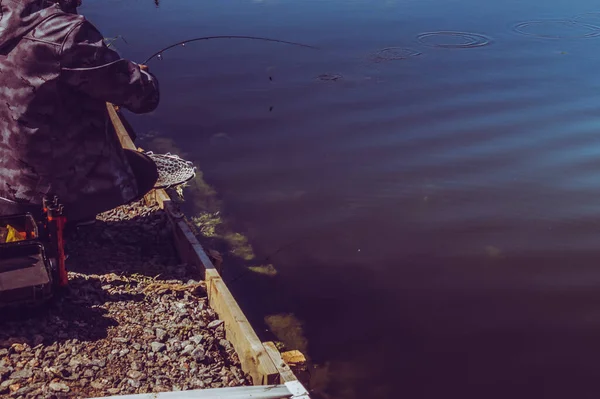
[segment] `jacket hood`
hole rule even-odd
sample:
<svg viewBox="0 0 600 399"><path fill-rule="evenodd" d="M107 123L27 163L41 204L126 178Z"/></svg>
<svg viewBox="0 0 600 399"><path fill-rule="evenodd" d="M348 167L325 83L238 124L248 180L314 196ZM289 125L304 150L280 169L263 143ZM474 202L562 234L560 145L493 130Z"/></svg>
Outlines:
<svg viewBox="0 0 600 399"><path fill-rule="evenodd" d="M43 0L0 0L0 54L6 54L17 42L31 31L44 20L52 15L63 11L55 1Z"/></svg>

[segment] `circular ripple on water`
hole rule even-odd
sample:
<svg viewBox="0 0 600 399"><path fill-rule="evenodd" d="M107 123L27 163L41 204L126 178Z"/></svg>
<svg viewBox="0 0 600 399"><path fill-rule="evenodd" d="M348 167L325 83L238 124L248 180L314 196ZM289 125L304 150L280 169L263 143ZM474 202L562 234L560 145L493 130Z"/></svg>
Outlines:
<svg viewBox="0 0 600 399"><path fill-rule="evenodd" d="M572 18L574 21L583 23L596 26L600 26L600 12L590 12L586 13L580 14Z"/></svg>
<svg viewBox="0 0 600 399"><path fill-rule="evenodd" d="M517 24L513 28L514 31L520 34L541 38L554 39L571 39L595 37L600 35L600 27L592 24L581 22L575 19L567 19L563 20L548 20L528 21ZM557 33L552 33L553 29Z"/></svg>
<svg viewBox="0 0 600 399"><path fill-rule="evenodd" d="M375 62L382 62L386 61L407 59L413 57L419 56L423 53L408 48L394 47L389 47L378 50L371 55L371 59Z"/></svg>
<svg viewBox="0 0 600 399"><path fill-rule="evenodd" d="M421 43L428 46L446 48L473 48L485 46L491 44L492 40L489 38L483 35L475 33L451 31L438 31L436 32L426 32L417 36L417 40ZM452 39L454 38L458 38L463 40L461 42L457 43L448 42L448 39Z"/></svg>

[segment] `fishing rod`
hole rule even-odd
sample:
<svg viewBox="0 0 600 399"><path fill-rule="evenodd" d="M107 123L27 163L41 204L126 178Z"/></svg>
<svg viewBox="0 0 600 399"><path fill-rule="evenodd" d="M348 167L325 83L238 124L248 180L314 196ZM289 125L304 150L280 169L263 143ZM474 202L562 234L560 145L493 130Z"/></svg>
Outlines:
<svg viewBox="0 0 600 399"><path fill-rule="evenodd" d="M267 38L261 37L250 36L228 35L221 35L219 36L211 36L201 37L190 39L173 44L162 49L153 54L144 61L143 60L142 64L146 64L155 57L161 59L164 52L176 47L183 46L188 43L198 41L217 39L244 39L265 41L270 42L274 42L292 45L306 48L315 49L320 49L317 47L300 43L276 39Z"/></svg>

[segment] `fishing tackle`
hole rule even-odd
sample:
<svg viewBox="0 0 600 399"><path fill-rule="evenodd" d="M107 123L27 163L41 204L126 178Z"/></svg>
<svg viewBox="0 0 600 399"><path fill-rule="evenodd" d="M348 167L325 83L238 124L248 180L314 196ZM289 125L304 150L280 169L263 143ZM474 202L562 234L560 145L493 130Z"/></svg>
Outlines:
<svg viewBox="0 0 600 399"><path fill-rule="evenodd" d="M300 43L268 38L251 36L223 35L219 36L212 36L200 37L187 40L176 43L166 47L160 50L153 54L144 61L143 60L142 65L147 63L154 58L162 59L162 53L176 47L180 46L184 46L188 43L197 41L217 39L244 39L257 40L287 44L302 47L314 49L318 49L318 47L308 45Z"/></svg>

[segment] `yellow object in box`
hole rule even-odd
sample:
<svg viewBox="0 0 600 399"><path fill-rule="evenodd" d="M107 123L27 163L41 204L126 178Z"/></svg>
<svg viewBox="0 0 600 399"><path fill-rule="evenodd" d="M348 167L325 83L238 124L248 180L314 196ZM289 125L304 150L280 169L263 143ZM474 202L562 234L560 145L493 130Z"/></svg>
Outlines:
<svg viewBox="0 0 600 399"><path fill-rule="evenodd" d="M22 241L26 239L26 233L24 232L20 232L16 229L10 225L7 225L8 234L7 234L5 242L7 243L14 242Z"/></svg>

